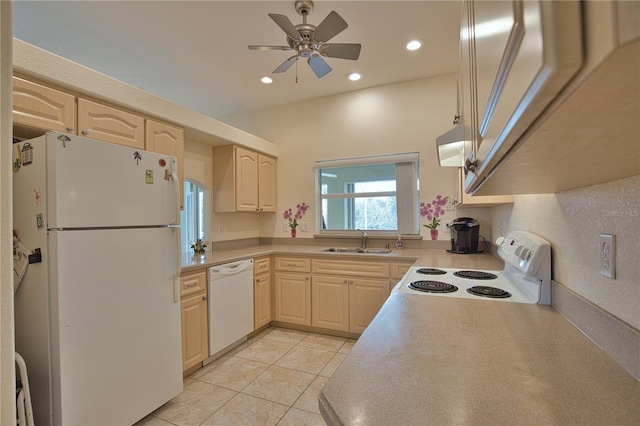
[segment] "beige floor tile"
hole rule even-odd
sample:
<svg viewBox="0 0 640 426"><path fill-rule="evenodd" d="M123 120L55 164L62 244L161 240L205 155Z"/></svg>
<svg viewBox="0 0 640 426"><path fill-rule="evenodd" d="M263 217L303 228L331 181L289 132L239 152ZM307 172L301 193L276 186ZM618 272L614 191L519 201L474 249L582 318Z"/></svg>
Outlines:
<svg viewBox="0 0 640 426"><path fill-rule="evenodd" d="M256 378L269 367L269 364L262 363L246 359L235 357L230 357L210 370L205 374L199 377L199 380L236 391L240 391Z"/></svg>
<svg viewBox="0 0 640 426"><path fill-rule="evenodd" d="M286 412L289 407L259 398L243 394L238 394L227 403L213 415L206 420L202 425L256 425L267 426L276 425Z"/></svg>
<svg viewBox="0 0 640 426"><path fill-rule="evenodd" d="M346 354L336 353L333 357L322 370L319 375L326 377L331 377L334 372L346 357Z"/></svg>
<svg viewBox="0 0 640 426"><path fill-rule="evenodd" d="M278 424L278 426L299 426L303 425L318 426L325 426L326 424L322 418L320 414L312 413L294 408L291 408L285 415L282 419Z"/></svg>
<svg viewBox="0 0 640 426"><path fill-rule="evenodd" d="M270 401L291 406L300 396L306 389L316 376L312 374L276 366L271 366L255 380L243 389L242 393L248 394L253 396L270 400Z"/></svg>
<svg viewBox="0 0 640 426"><path fill-rule="evenodd" d="M143 419L138 422L133 425L135 426L173 426L173 423L168 422L159 418L149 415Z"/></svg>
<svg viewBox="0 0 640 426"><path fill-rule="evenodd" d="M288 368L314 374L319 374L322 370L333 357L335 352L312 348L298 345L290 350L277 361L274 365Z"/></svg>
<svg viewBox="0 0 640 426"><path fill-rule="evenodd" d="M198 381L194 381L186 386L182 393L161 407L153 413L153 416L166 420L177 425L198 425L210 416L234 396L236 392L206 383Z"/></svg>
<svg viewBox="0 0 640 426"><path fill-rule="evenodd" d="M295 346L294 344L265 339L261 339L248 346L235 354L235 356L242 358L265 363L272 364L285 354L288 351Z"/></svg>
<svg viewBox="0 0 640 426"><path fill-rule="evenodd" d="M292 407L311 412L320 414L319 410L318 401L318 397L321 390L328 381L329 380L327 377L318 376L314 380L295 403Z"/></svg>
<svg viewBox="0 0 640 426"><path fill-rule="evenodd" d="M348 354L356 343L356 340L350 339L348 339L342 346L338 351L339 353Z"/></svg>
<svg viewBox="0 0 640 426"><path fill-rule="evenodd" d="M309 335L309 333L300 331L287 329L277 328L269 328L269 333L264 335L264 338L283 342L288 343L298 343L302 340Z"/></svg>
<svg viewBox="0 0 640 426"><path fill-rule="evenodd" d="M315 334L311 334L304 338L298 345L305 346L325 350L336 352L342 347L347 339L339 337L322 335Z"/></svg>

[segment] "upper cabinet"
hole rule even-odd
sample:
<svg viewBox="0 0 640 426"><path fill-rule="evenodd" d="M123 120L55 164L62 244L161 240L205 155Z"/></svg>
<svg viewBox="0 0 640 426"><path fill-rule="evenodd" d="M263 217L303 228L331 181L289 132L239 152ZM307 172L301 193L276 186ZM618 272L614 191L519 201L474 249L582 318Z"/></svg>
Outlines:
<svg viewBox="0 0 640 426"><path fill-rule="evenodd" d="M178 168L177 173L180 184L180 197L181 209L183 209L184 200L183 171L184 133L182 128L174 126L147 118L145 125L145 150L167 155L171 155L177 157L177 164Z"/></svg>
<svg viewBox="0 0 640 426"><path fill-rule="evenodd" d="M465 192L479 195L558 192L640 174L640 144L638 140L637 119L640 114L640 28L637 24L640 13L640 3L634 2L465 1L461 31L461 83L463 99L461 113L466 143Z"/></svg>
<svg viewBox="0 0 640 426"><path fill-rule="evenodd" d="M91 138L105 141L143 150L145 149L145 136L144 117L127 112L105 105L84 99L78 98L78 134Z"/></svg>
<svg viewBox="0 0 640 426"><path fill-rule="evenodd" d="M76 109L74 96L48 87L19 78L13 76L13 124L43 130L52 130L70 133L75 132L76 124Z"/></svg>
<svg viewBox="0 0 640 426"><path fill-rule="evenodd" d="M214 146L214 211L219 212L238 212L242 211L261 212L275 212L276 184L276 159L244 148L232 145Z"/></svg>

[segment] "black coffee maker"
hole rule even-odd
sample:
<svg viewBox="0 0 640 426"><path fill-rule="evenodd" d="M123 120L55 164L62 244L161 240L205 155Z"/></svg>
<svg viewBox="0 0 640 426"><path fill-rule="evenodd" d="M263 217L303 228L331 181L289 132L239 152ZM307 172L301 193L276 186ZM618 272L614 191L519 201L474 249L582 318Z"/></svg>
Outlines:
<svg viewBox="0 0 640 426"><path fill-rule="evenodd" d="M451 237L451 249L446 252L464 254L481 252L478 250L479 230L479 222L473 218L465 217L455 218L455 220L446 226L450 229Z"/></svg>

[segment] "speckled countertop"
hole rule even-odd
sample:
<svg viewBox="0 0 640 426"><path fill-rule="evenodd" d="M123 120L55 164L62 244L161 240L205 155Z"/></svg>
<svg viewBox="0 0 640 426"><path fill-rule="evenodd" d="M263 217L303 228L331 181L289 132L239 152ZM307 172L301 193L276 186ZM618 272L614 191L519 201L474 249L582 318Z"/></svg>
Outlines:
<svg viewBox="0 0 640 426"><path fill-rule="evenodd" d="M317 245L292 245L283 244L279 245L263 245L231 250L207 251L203 258L195 257L191 253L182 255L182 269L183 273L201 269L215 265L237 260L270 255L315 256L329 256L347 259L394 261L404 262L411 261L418 265L436 265L442 267L477 268L498 270L503 268L502 263L496 258L488 254L475 254L471 255L451 254L442 249L414 249L394 250L386 254L332 253L323 251L328 247Z"/></svg>
<svg viewBox="0 0 640 426"><path fill-rule="evenodd" d="M319 402L324 419L329 425L352 424L372 425L533 424L539 425L598 424L640 424L640 383L619 366L577 329L549 306L423 296L399 293L393 293L321 392Z"/></svg>

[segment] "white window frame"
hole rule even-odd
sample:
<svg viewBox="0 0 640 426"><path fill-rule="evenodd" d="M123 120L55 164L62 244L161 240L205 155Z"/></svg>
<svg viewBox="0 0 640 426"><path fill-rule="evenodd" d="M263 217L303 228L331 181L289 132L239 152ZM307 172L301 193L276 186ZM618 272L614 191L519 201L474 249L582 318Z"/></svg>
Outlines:
<svg viewBox="0 0 640 426"><path fill-rule="evenodd" d="M418 152L408 153L330 160L316 161L314 165L315 172L316 204L316 229L320 235L359 234L358 230L331 230L322 228L322 203L324 199L341 198L350 198L343 194L322 194L322 172L329 173L332 168L386 164L392 163L396 165L396 192L357 193L356 197L387 196L396 196L396 202L398 226L398 230L365 230L370 235L420 235L419 210L419 156Z"/></svg>
<svg viewBox="0 0 640 426"><path fill-rule="evenodd" d="M187 189L185 184L189 183L197 186L202 193L202 201L198 200L194 203L196 204L195 209L196 211L201 205L203 213L202 224L199 234L201 234L195 238L201 238L207 242L209 233L210 203L209 199L210 195L210 191L203 185L199 182L191 179L184 179L183 186L185 186L185 192L184 209L181 213L181 251L184 253L188 253L192 251L191 246L194 238L188 235L185 231L186 224L184 220L188 210ZM197 222L196 218L193 219Z"/></svg>

